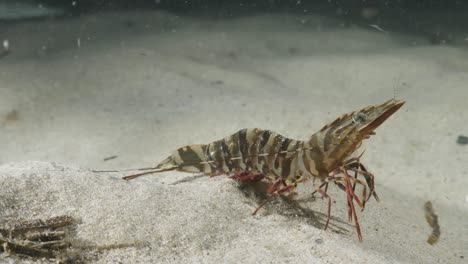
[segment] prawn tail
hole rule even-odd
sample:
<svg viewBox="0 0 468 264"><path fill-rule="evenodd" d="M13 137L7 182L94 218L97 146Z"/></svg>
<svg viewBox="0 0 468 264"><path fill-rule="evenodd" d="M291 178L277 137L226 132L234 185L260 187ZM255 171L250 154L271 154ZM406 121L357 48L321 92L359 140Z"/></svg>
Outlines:
<svg viewBox="0 0 468 264"><path fill-rule="evenodd" d="M171 155L159 163L157 166L148 168L136 169L145 172L141 172L123 177L123 179L128 180L134 179L141 176L151 174L174 170L186 172L211 174L213 172L211 164L215 162L211 161L208 161L205 153L209 150L207 145L188 145L178 149Z"/></svg>

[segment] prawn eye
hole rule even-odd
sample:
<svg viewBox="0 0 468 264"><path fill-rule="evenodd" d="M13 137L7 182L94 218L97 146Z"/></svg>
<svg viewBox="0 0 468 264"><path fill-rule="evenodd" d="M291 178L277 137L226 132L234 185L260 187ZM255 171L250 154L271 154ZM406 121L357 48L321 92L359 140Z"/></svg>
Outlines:
<svg viewBox="0 0 468 264"><path fill-rule="evenodd" d="M352 117L352 119L353 123L357 123L358 124L363 123L367 121L367 115L361 112L357 113L355 113Z"/></svg>

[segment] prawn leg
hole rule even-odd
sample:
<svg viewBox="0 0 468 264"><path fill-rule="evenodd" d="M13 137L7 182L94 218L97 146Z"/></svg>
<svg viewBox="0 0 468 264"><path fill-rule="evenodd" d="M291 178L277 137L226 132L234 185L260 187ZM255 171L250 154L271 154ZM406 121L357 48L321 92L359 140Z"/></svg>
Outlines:
<svg viewBox="0 0 468 264"><path fill-rule="evenodd" d="M345 166L346 170L353 171L355 172L355 178L357 178L357 175L362 175L365 179L367 184L370 189L369 197L365 201L369 200L371 195L378 201L380 200L377 194L374 189L375 188L374 181L374 176L372 173L368 172L364 165L359 161L360 156L359 158L354 158L347 161ZM353 191L354 189L354 184L353 186Z"/></svg>
<svg viewBox="0 0 468 264"><path fill-rule="evenodd" d="M280 178L268 189L269 196L260 204L252 214L253 215L254 215L266 204L281 194L292 191L296 186L296 184L295 183L288 185L285 184L284 180ZM282 185L285 186L282 188L278 188Z"/></svg>
<svg viewBox="0 0 468 264"><path fill-rule="evenodd" d="M344 167L340 167L339 170L344 174L346 191L347 195L349 210L349 215L350 223L354 215L354 220L357 233L359 242L362 242L362 236L361 231L356 212L353 201L353 198L355 195L352 189L352 185L350 180L351 176L349 175L347 171Z"/></svg>
<svg viewBox="0 0 468 264"><path fill-rule="evenodd" d="M229 178L242 182L253 182L262 180L265 176L264 174L260 173L253 173L245 171L243 171L230 176Z"/></svg>
<svg viewBox="0 0 468 264"><path fill-rule="evenodd" d="M322 197L327 199L328 200L327 217L326 223L324 229L325 230L326 230L329 224L331 216L331 197L323 190L319 188L316 188L316 191L320 193L322 196Z"/></svg>

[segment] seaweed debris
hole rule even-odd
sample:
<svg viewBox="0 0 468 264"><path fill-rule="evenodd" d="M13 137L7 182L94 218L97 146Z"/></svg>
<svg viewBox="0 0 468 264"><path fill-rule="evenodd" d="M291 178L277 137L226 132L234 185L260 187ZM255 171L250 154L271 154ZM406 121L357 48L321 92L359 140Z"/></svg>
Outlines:
<svg viewBox="0 0 468 264"><path fill-rule="evenodd" d="M70 247L70 243L66 239L70 229L76 222L72 217L64 215L42 220L43 219L25 220L13 220L5 221L0 223L0 253L5 253L9 255L13 255L22 257L51 258L57 258L59 254L65 251Z"/></svg>
<svg viewBox="0 0 468 264"><path fill-rule="evenodd" d="M426 242L433 246L439 239L440 235L440 227L438 221L438 217L435 213L431 202L427 201L424 205L425 213L426 220L431 228L432 228L432 232L429 236Z"/></svg>
<svg viewBox="0 0 468 264"><path fill-rule="evenodd" d="M84 256L83 251L99 251L123 248L132 247L136 247L142 243L115 244L99 246L87 241L81 241L75 238L75 234L74 229L78 221L70 216L64 215L53 217L46 219L39 219L29 220L13 219L0 222L0 255L4 254L10 257L41 259L53 260L57 263L88 263L92 261L93 256Z"/></svg>

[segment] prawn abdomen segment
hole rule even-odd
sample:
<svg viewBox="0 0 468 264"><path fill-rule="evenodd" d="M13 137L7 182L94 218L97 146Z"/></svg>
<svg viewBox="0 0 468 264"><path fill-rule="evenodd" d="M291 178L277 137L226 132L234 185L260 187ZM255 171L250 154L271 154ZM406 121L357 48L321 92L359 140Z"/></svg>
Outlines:
<svg viewBox="0 0 468 264"><path fill-rule="evenodd" d="M157 168L174 167L176 170L188 172L197 172L209 175L227 174L232 172L243 171L259 172L265 175L272 174L276 176L285 178L295 176L297 167L297 162L298 152L303 148L303 142L287 138L271 131L254 128L255 129L243 129L229 136L205 145L191 145L179 148L176 152L159 164Z"/></svg>
<svg viewBox="0 0 468 264"><path fill-rule="evenodd" d="M209 170L207 168L208 166L205 158L202 154L206 148L206 145L188 145L190 146L185 146L178 149L170 156L165 159L156 166L156 169L172 168L179 171L196 173L201 172L203 173Z"/></svg>

